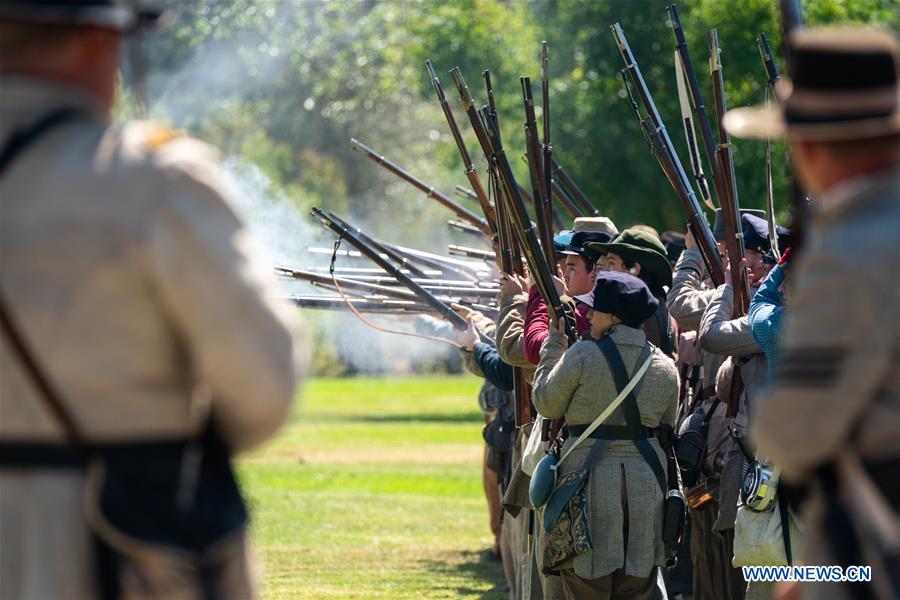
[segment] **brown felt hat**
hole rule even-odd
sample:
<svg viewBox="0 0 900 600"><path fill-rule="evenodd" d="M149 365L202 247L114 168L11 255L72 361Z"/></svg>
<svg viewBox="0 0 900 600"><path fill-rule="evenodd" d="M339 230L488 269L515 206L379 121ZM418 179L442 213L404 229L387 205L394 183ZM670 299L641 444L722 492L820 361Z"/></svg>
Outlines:
<svg viewBox="0 0 900 600"><path fill-rule="evenodd" d="M793 78L784 77L776 83L776 94L780 104L772 108L758 107L740 108L729 111L724 118L725 129L736 137L763 139L778 137L812 141L836 141L875 138L900 133L900 53L896 36L888 30L861 27L817 28L798 29L790 35Z"/></svg>

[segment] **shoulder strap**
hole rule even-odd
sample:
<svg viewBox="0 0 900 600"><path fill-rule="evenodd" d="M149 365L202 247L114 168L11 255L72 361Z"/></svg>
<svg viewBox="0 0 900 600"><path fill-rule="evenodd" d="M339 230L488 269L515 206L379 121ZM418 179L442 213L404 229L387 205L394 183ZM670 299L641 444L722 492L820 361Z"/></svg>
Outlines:
<svg viewBox="0 0 900 600"><path fill-rule="evenodd" d="M39 396L61 426L68 442L85 462L89 456L89 451L79 430L73 418L65 406L60 396L35 357L14 321L4 298L0 295L0 325L14 355L16 355L37 389Z"/></svg>
<svg viewBox="0 0 900 600"><path fill-rule="evenodd" d="M652 355L648 355L632 377L631 381L627 382L624 389L620 390L619 394L587 428L581 435L561 456L558 462L559 465L570 455L572 451L592 434L622 403L633 389L638 386L650 364L652 359Z"/></svg>
<svg viewBox="0 0 900 600"><path fill-rule="evenodd" d="M28 147L51 129L79 116L86 114L83 110L72 107L64 107L46 113L31 123L15 129L0 149L0 176L9 165Z"/></svg>
<svg viewBox="0 0 900 600"><path fill-rule="evenodd" d="M626 424L633 434L633 440L639 451L654 473L665 497L667 489L667 476L666 471L647 438L643 436L638 405L633 391L629 391L623 404L623 408ZM624 387L622 383L627 381L627 372L621 356L615 344L608 335L597 341L597 343L609 364L617 388L621 391ZM641 356L651 356L650 344L645 344Z"/></svg>

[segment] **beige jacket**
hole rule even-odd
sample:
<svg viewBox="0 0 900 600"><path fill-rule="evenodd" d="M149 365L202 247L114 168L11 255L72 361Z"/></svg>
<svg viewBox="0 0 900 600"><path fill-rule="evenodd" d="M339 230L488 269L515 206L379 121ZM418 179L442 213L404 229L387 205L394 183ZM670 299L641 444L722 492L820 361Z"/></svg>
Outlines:
<svg viewBox="0 0 900 600"><path fill-rule="evenodd" d="M225 441L235 450L249 448L271 436L287 416L305 362L306 348L291 309L275 301L266 266L254 260L244 226L231 207L215 151L202 143L144 123L110 128L94 117L65 122L38 139L9 166L0 179L2 272L2 292L18 323L87 439L95 443L188 437L199 427L191 406L192 393L200 384L211 392L211 412ZM0 471L0 598L95 597L91 572L92 553L80 505L81 473L43 470ZM0 441L61 441L58 425L47 413L32 384L4 344L0 388ZM0 82L0 139L65 102L97 115L91 101L75 90L35 80L4 76Z"/></svg>
<svg viewBox="0 0 900 600"><path fill-rule="evenodd" d="M654 565L664 565L664 546L662 540L662 515L663 493L653 472L631 440L612 440L592 471L588 496L593 551L575 557L572 567L579 577L591 579L602 577L624 566L626 575L648 577ZM567 350L565 336L552 328L541 350L541 360L535 373L533 400L540 413L550 418L565 417L568 424L590 424L618 395L608 364L594 341L580 341ZM648 428L662 424L674 425L678 392L678 375L674 362L654 347L651 363L643 378L637 397L642 424ZM642 330L619 326L610 331L629 373L633 373L646 339ZM596 440L587 438L560 466L560 475L579 468ZM623 535L623 502L627 503L629 533L627 547ZM620 408L605 423L611 425L625 424ZM655 438L650 441L664 466L665 458ZM575 439L570 437L564 445L564 451Z"/></svg>
<svg viewBox="0 0 900 600"><path fill-rule="evenodd" d="M899 460L900 452L900 296L900 166L890 171L846 182L813 202L806 248L792 266L781 357L770 389L759 399L754 431L760 449L783 467L785 477L801 479L842 452L851 451L868 460ZM806 564L835 564L823 519L817 486L802 518L805 528L803 560ZM852 494L839 496L855 522L869 512L854 488ZM841 587L834 584L811 585L805 597L846 597ZM872 552L873 536L862 537L863 553ZM873 581L885 580L887 575L874 570Z"/></svg>

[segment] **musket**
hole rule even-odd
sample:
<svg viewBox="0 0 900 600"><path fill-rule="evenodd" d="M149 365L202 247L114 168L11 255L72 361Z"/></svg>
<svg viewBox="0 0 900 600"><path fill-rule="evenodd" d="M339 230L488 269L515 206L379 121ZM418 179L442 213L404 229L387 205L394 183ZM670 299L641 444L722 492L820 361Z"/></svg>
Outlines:
<svg viewBox="0 0 900 600"><path fill-rule="evenodd" d="M415 294L407 289L390 286L343 277L335 276L334 278L342 288L372 294L378 294L397 299L416 299ZM451 293L460 298L492 299L497 295L497 290L463 287L448 287L438 288L422 286L441 298L456 301L457 297L450 297ZM331 276L305 270L298 270L277 266L273 268L276 274L300 281L307 282L317 287L324 286L331 289L335 286Z"/></svg>
<svg viewBox="0 0 900 600"><path fill-rule="evenodd" d="M332 310L347 309L346 302L350 302L356 310L362 312L396 314L411 314L432 313L436 312L434 308L424 304L410 301L361 298L345 298L341 296L321 296L293 295L286 298L292 303L301 308Z"/></svg>
<svg viewBox="0 0 900 600"><path fill-rule="evenodd" d="M328 211L328 216L346 228L354 231L357 237L380 253L386 256L397 263L399 268L405 268L416 277L427 278L428 276L425 271L413 264L400 254L388 245L376 240L365 233L359 228L351 224L333 212Z"/></svg>
<svg viewBox="0 0 900 600"><path fill-rule="evenodd" d="M566 210L572 219L587 216L592 213L586 213L582 209L562 187L555 180L551 180L552 192L552 197L556 199ZM533 196L528 194L527 190L518 184L519 193L527 205L533 205ZM544 182L542 173L543 166L540 151L538 157L538 168L541 172L540 187L542 191ZM559 223L559 217L553 212L555 208L551 202L551 217ZM531 170L529 160L526 156L522 156L523 161L529 166L529 175ZM562 229L561 226L556 229Z"/></svg>
<svg viewBox="0 0 900 600"><path fill-rule="evenodd" d="M451 244L448 247L448 252L452 255L463 256L475 259L479 259L488 262L492 262L494 259L494 254L488 251Z"/></svg>
<svg viewBox="0 0 900 600"><path fill-rule="evenodd" d="M477 201L479 197L471 190L459 185L456 185L454 190L456 194L462 198Z"/></svg>
<svg viewBox="0 0 900 600"><path fill-rule="evenodd" d="M491 236L491 229L486 219L477 215L473 212L460 205L447 196L384 157L354 138L350 139L352 147L363 154L368 158L404 180L455 213L458 217L476 226L487 236Z"/></svg>
<svg viewBox="0 0 900 600"><path fill-rule="evenodd" d="M506 198L510 200L510 214L516 237L527 260L532 277L547 306L548 313L552 321L557 321L561 318L565 320L569 339L575 340L574 324L564 310L562 302L553 282L551 268L540 248L535 230L527 213L524 202L518 192L510 165L502 144L496 134L494 124L489 122L488 136L492 146L493 156L497 162L499 179L506 193ZM488 109L484 106L481 113L487 113ZM490 116L485 114L486 119Z"/></svg>
<svg viewBox="0 0 900 600"><path fill-rule="evenodd" d="M441 301L415 281L381 256L352 232L332 219L316 206L310 210L322 223L326 227L338 235L340 239L345 239L354 247L390 274L399 282L415 293L420 300L433 308L456 328L465 331L468 327L468 322L454 311L448 305Z"/></svg>
<svg viewBox="0 0 900 600"><path fill-rule="evenodd" d="M490 111L490 116L498 132L500 131L499 121L498 120L491 78L489 70L486 69L482 71L482 76L484 81L487 100Z"/></svg>
<svg viewBox="0 0 900 600"><path fill-rule="evenodd" d="M490 229L492 239L497 241L497 218L495 212L481 183L447 100L439 79L429 58L426 64L434 89L463 162L464 172L472 188L474 196L481 206L484 215Z"/></svg>
<svg viewBox="0 0 900 600"><path fill-rule="evenodd" d="M412 261L418 261L422 264L449 273L455 274L475 282L490 276L490 272L480 261L476 263L457 259L397 245L391 246L396 252Z"/></svg>
<svg viewBox="0 0 900 600"><path fill-rule="evenodd" d="M356 280L382 284L396 284L396 279L384 274L384 270L379 268L351 268L335 266L334 272L342 276L350 277ZM468 280L447 280L411 278L426 290L438 290L455 287L474 289L499 289L496 285L485 282L476 283ZM318 273L331 273L330 267L313 265L306 268L307 271Z"/></svg>
<svg viewBox="0 0 900 600"><path fill-rule="evenodd" d="M542 142L543 158L544 159L542 171L544 182L544 188L545 198L550 199L552 192L552 149L550 133L549 77L548 52L548 45L546 41L541 41L541 67L540 72L542 96L542 130L543 138Z"/></svg>
<svg viewBox="0 0 900 600"><path fill-rule="evenodd" d="M486 128L488 123L496 127L496 120L487 109L484 121L477 110L473 99L458 67L454 67L450 72L458 90L461 101L480 146L489 165L490 188L493 192L498 222L499 244L498 265L505 273L522 273L521 254L515 240L508 212L502 201L503 187L498 180L496 163L493 159L493 152ZM515 417L517 427L522 427L532 422L530 391L521 368L513 367L513 386ZM489 87L489 81L485 80Z"/></svg>
<svg viewBox="0 0 900 600"><path fill-rule="evenodd" d="M710 210L715 210L710 191L703 168L692 115L692 107L685 81L685 70L682 58L676 49L674 53L674 62L676 74L676 80L679 103L681 110L683 128L687 142L691 167L702 199Z"/></svg>
<svg viewBox="0 0 900 600"><path fill-rule="evenodd" d="M635 58L619 22L610 27L625 64L625 70L630 77L648 115L647 122L641 116L635 101L631 99L632 105L639 118L644 135L663 171L676 193L689 220L688 225L702 254L709 273L715 285L721 285L724 281L724 271L713 234L672 143L663 121L657 109ZM631 94L626 82L626 90Z"/></svg>
<svg viewBox="0 0 900 600"><path fill-rule="evenodd" d="M730 137L722 122L727 109L725 98L724 82L719 42L716 28L707 32L710 52L710 71L712 76L717 118L717 125L720 143L716 153L718 175L721 179L720 189L724 192L719 199L725 230L725 243L731 269L735 294L734 310L733 317L737 318L745 314L749 308L750 297L748 279L746 269L740 267L744 254L744 246L734 165Z"/></svg>
<svg viewBox="0 0 900 600"><path fill-rule="evenodd" d="M577 202L580 208L586 215L595 216L600 216L599 212L592 204L584 193L571 178L555 158L551 158L551 162L553 169L553 176L559 183L568 196Z"/></svg>
<svg viewBox="0 0 900 600"><path fill-rule="evenodd" d="M783 38L782 47L789 73L794 73L796 68L794 55L792 51L792 46L789 42L792 32L804 26L801 7L801 0L780 0L780 12ZM808 207L808 197L794 175L792 180L791 224L793 253L795 258L804 244Z"/></svg>
<svg viewBox="0 0 900 600"><path fill-rule="evenodd" d="M718 185L719 176L715 162L715 151L716 147L709 118L707 116L698 78L692 61L676 5L672 3L668 9L672 29L676 40L676 49L680 57L696 121L699 125L703 142L710 167L710 171L717 193L720 191Z"/></svg>
<svg viewBox="0 0 900 600"><path fill-rule="evenodd" d="M767 201L767 221L769 229L769 240L772 251L776 259L780 259L781 253L779 246L775 219L773 178L772 173L772 141L767 137L766 142L766 179ZM766 74L767 85L766 92L766 106L770 105L770 97L775 95L775 86L780 76L765 32L761 32L757 40L757 44L763 63Z"/></svg>
<svg viewBox="0 0 900 600"><path fill-rule="evenodd" d="M448 220L447 225L451 230L476 236L480 239L484 239L482 233L479 229L464 222L455 220Z"/></svg>
<svg viewBox="0 0 900 600"><path fill-rule="evenodd" d="M526 146L526 156L532 189L538 232L542 250L548 264L553 264L555 260L553 241L552 219L550 199L546 192L540 159L541 155L538 138L534 104L530 80L528 76L519 78L522 87L525 115L524 127Z"/></svg>

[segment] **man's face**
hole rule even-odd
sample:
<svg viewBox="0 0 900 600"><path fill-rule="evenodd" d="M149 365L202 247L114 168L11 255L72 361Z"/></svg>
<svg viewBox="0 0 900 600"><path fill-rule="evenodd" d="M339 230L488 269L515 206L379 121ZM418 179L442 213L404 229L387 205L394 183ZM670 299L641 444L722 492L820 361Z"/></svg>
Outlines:
<svg viewBox="0 0 900 600"><path fill-rule="evenodd" d="M748 276L748 281L751 286L759 286L774 266L763 261L764 254L754 250L749 249L745 249L744 256L747 262Z"/></svg>
<svg viewBox="0 0 900 600"><path fill-rule="evenodd" d="M564 274L564 278L569 296L581 295L589 292L593 289L594 281L593 269L589 271L583 258L576 255L566 255Z"/></svg>
<svg viewBox="0 0 900 600"><path fill-rule="evenodd" d="M628 272L621 257L615 253L609 252L607 255L607 265L609 271L622 272Z"/></svg>
<svg viewBox="0 0 900 600"><path fill-rule="evenodd" d="M596 261L594 265L594 274L595 280L597 274L601 272L610 270L609 268L607 256L602 254Z"/></svg>

